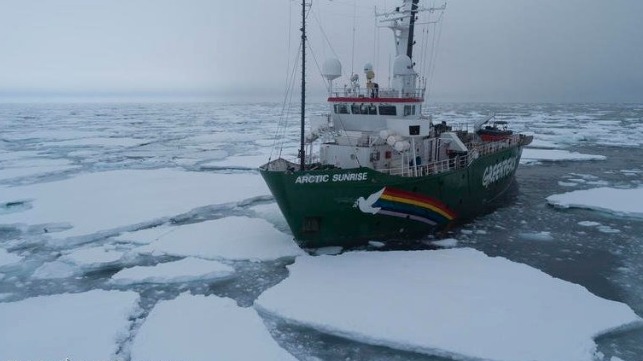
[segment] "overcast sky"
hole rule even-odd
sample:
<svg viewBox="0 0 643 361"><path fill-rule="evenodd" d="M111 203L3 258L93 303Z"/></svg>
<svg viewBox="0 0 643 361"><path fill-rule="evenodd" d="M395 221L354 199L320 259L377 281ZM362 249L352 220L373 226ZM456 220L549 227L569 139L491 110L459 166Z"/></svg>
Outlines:
<svg viewBox="0 0 643 361"><path fill-rule="evenodd" d="M230 97L249 95L280 98L284 91L288 67L298 46L299 10L296 0L274 0L216 1L210 0L0 0L0 97L43 95L151 95ZM449 0L442 23L434 77L431 82L431 95L436 101L557 102L583 101L600 102L643 102L643 0ZM381 9L397 5L395 0L314 0L308 23L313 57L309 58L311 94L322 93L323 85L315 64L336 55L342 63L345 77L352 69L359 73L367 61L374 64L378 83L386 85L393 41L390 30L376 28L373 18L374 4ZM425 64L421 51L416 50L415 62ZM418 46L424 44L424 33L419 33ZM353 27L356 47L353 53Z"/></svg>

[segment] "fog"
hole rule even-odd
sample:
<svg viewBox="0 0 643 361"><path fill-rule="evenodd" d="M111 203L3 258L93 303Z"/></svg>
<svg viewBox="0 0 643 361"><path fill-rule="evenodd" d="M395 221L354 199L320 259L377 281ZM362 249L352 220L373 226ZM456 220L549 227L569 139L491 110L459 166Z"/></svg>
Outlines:
<svg viewBox="0 0 643 361"><path fill-rule="evenodd" d="M199 0L82 1L3 0L0 22L0 98L98 96L127 98L152 96L175 97L199 97L207 99L257 97L281 99L299 44L300 8L296 1L282 0L264 1L254 0L226 2ZM636 0L603 1L591 0L498 0L485 2L477 0L450 0L439 25L423 26L429 33L419 32L415 59L419 70L431 68L423 49L437 39L430 88L431 99L439 101L540 102L643 102L643 21L643 2ZM366 61L373 63L379 84L386 84L393 50L391 30L376 27L373 17L375 4L381 12L398 4L394 1L315 0L308 21L310 48L308 59L310 94L323 99L324 85L317 67L326 57L338 57L342 62L345 78L353 71L360 74ZM442 5L438 0L424 5ZM436 12L430 20L439 18Z"/></svg>

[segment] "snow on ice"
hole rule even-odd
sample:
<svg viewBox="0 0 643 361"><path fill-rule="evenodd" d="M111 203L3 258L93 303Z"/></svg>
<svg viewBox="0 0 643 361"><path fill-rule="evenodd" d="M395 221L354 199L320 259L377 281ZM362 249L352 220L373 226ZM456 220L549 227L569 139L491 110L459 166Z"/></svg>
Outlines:
<svg viewBox="0 0 643 361"><path fill-rule="evenodd" d="M583 287L554 278L536 269L498 257L492 258L474 249L449 249L433 251L403 252L361 252L345 253L339 256L299 257L289 268L291 276L261 295L254 304L258 310L296 324L300 324L328 333L362 342L446 357L496 360L591 361L596 349L593 339L603 333L641 320L627 305L594 296Z"/></svg>
<svg viewBox="0 0 643 361"><path fill-rule="evenodd" d="M234 269L231 267L216 261L199 259L190 257L177 261L158 264L154 266L137 266L130 268L124 269L113 275L111 279L112 283L123 285L142 283L165 283L190 282L200 280L226 279L234 274Z"/></svg>
<svg viewBox="0 0 643 361"><path fill-rule="evenodd" d="M159 253L180 256L190 256L209 259L268 261L286 257L293 257L304 254L302 250L296 245L291 236L277 230L264 219L232 216L219 219L181 226L177 226L175 230L162 236L156 241L148 245L140 247L136 251L143 254L148 253Z"/></svg>
<svg viewBox="0 0 643 361"><path fill-rule="evenodd" d="M122 170L98 173L84 174L68 179L19 187L0 188L0 199L13 200L34 199L33 208L20 212L8 214L0 214L0 224L35 224L67 222L73 224L73 228L56 233L59 243L63 237L72 239L67 242L73 242L74 237L87 236L99 232L106 234L122 231L124 227L135 228L142 224L187 212L197 207L233 202L268 194L268 189L259 177L253 174L222 174L191 172L168 169L156 170Z"/></svg>
<svg viewBox="0 0 643 361"><path fill-rule="evenodd" d="M198 296L183 294L173 300L159 302L152 310L138 332L133 342L131 353L131 361L160 360L182 360L201 361L224 360L273 360L278 361L295 360L295 358L277 344L265 327L263 321L252 308L240 308L234 300L212 296Z"/></svg>
<svg viewBox="0 0 643 361"><path fill-rule="evenodd" d="M93 290L88 292L76 294L65 294L36 297L16 302L0 303L0 319L3 325L0 329L0 356L4 360L112 360L117 351L117 344L129 335L130 319L140 314L140 309L138 305L139 297L135 292Z"/></svg>
<svg viewBox="0 0 643 361"><path fill-rule="evenodd" d="M99 268L117 264L123 260L125 253L119 251L106 249L102 247L95 247L76 250L68 254L61 257L60 260L80 267L87 270Z"/></svg>
<svg viewBox="0 0 643 361"><path fill-rule="evenodd" d="M128 232L125 232L113 238L115 240L119 242L127 243L140 244L148 244L159 239L161 237L177 229L176 227L171 227L164 225L160 225L160 226L148 228L140 230Z"/></svg>
<svg viewBox="0 0 643 361"><path fill-rule="evenodd" d="M643 218L643 188L623 189L603 187L585 190L580 190L554 195L547 197L547 201L553 206L563 208L583 208L606 212L616 215L639 218Z"/></svg>
<svg viewBox="0 0 643 361"><path fill-rule="evenodd" d="M524 148L521 159L521 164L531 164L546 161L554 162L555 161L576 161L599 160L605 160L607 157L600 155L584 154L576 152L571 152L566 150L554 149L540 149Z"/></svg>
<svg viewBox="0 0 643 361"><path fill-rule="evenodd" d="M5 249L0 248L0 267L17 263L21 261L23 258L15 254L7 252Z"/></svg>
<svg viewBox="0 0 643 361"><path fill-rule="evenodd" d="M457 246L458 242L458 240L453 238L449 238L447 239L443 239L435 241L429 242L433 245L444 248L452 248Z"/></svg>

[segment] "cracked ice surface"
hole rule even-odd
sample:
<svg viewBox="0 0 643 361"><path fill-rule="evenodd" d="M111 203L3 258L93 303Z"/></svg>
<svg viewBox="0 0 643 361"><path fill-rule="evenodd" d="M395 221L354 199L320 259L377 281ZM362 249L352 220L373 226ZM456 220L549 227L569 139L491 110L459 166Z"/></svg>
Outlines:
<svg viewBox="0 0 643 361"><path fill-rule="evenodd" d="M611 213L617 215L638 218L643 218L643 187L628 189L621 189L605 187L583 190L579 190L550 196L546 199L551 205L562 208L580 208L591 209Z"/></svg>
<svg viewBox="0 0 643 361"><path fill-rule="evenodd" d="M597 349L593 339L603 333L641 320L627 305L597 297L583 287L554 278L536 269L498 257L492 258L477 250L465 248L434 251L404 252L356 252L335 256L300 257L289 268L290 276L279 284L263 293L254 304L257 309L290 322L361 342L447 357L493 360L590 361Z"/></svg>
<svg viewBox="0 0 643 361"><path fill-rule="evenodd" d="M60 242L66 242L100 232L104 234L114 233L126 227L132 228L138 225L187 212L198 207L239 201L245 199L268 194L268 189L259 177L253 174L221 174L189 172L172 169L159 169L155 170L122 170L85 174L68 179L19 187L8 187L0 188L0 199L15 200L34 199L33 208L20 212L0 215L0 224L37 224L69 222L72 228L52 234Z"/></svg>
<svg viewBox="0 0 643 361"><path fill-rule="evenodd" d="M183 294L172 300L159 302L149 314L135 338L132 346L131 361L156 360L177 360L188 359L192 361L231 360L272 360L279 361L296 360L293 356L279 347L265 327L263 322L253 308L241 308L233 300L214 296L198 296Z"/></svg>
<svg viewBox="0 0 643 361"><path fill-rule="evenodd" d="M0 327L0 354L3 359L12 360L63 360L67 358L73 360L105 360L114 359L118 343L122 341L129 335L130 319L138 316L140 312L138 294L133 292L93 290L88 292L75 294L64 294L36 297L16 302L0 303L0 318L4 327Z"/></svg>

